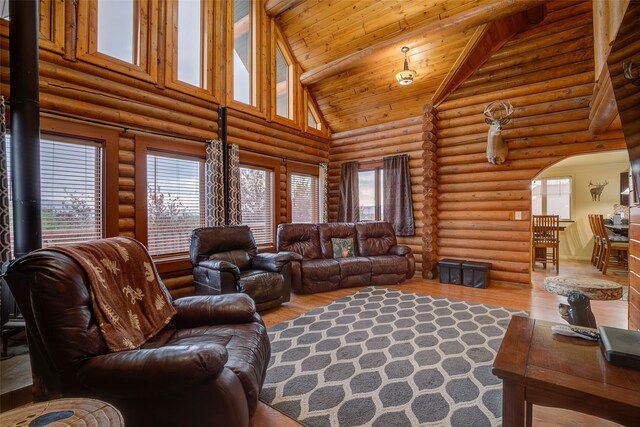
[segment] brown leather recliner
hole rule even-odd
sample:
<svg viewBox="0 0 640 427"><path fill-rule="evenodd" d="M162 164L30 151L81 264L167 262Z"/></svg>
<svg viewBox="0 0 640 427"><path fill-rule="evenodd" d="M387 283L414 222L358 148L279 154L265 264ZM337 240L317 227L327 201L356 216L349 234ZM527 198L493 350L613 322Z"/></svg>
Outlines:
<svg viewBox="0 0 640 427"><path fill-rule="evenodd" d="M210 294L247 293L254 301L259 312L279 305L290 300L291 282L291 262L294 254L286 253L258 253L256 244L250 228L246 224L195 228L190 235L190 259L193 266L194 283L197 294Z"/></svg>
<svg viewBox="0 0 640 427"><path fill-rule="evenodd" d="M79 264L68 256L59 252L45 250L32 253L12 263L6 274L7 281L25 318L34 384L34 396L37 401L63 397L82 397L99 399L110 403L123 413L126 426L248 426L256 409L270 356L270 345L265 327L251 299L245 295L204 296L186 297L172 301L177 313L163 330L137 349L110 353L96 323L86 274Z"/></svg>
<svg viewBox="0 0 640 427"><path fill-rule="evenodd" d="M414 256L408 246L398 245L392 226L386 222L359 222L357 223L279 224L277 235L277 250L294 253L294 260L292 264L292 290L297 293L313 293L348 287L397 284L413 277L415 270ZM353 239L355 256L347 258L333 258L332 238Z"/></svg>

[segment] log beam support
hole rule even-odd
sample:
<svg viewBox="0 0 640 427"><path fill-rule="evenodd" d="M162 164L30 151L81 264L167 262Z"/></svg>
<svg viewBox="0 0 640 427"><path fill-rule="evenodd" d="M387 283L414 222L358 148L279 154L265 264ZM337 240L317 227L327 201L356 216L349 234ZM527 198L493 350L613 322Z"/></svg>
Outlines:
<svg viewBox="0 0 640 427"><path fill-rule="evenodd" d="M614 121L619 115L613 87L608 68L604 66L598 82L594 87L591 103L591 109L589 115L589 131L594 135L598 135L606 132Z"/></svg>
<svg viewBox="0 0 640 427"><path fill-rule="evenodd" d="M438 194L437 181L437 165L436 161L437 139L437 110L430 104L426 104L423 109L423 147L422 163L423 169L423 228L422 243L423 247L422 260L422 277L426 279L433 279L436 274L436 268L438 257L438 253L436 241L437 237L437 198Z"/></svg>

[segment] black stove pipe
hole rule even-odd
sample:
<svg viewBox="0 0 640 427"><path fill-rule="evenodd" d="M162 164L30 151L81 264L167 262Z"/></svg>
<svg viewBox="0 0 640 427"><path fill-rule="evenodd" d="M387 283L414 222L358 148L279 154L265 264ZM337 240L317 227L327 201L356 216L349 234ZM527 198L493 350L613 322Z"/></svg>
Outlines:
<svg viewBox="0 0 640 427"><path fill-rule="evenodd" d="M39 14L37 0L9 0L10 30L10 123L12 147L11 151L14 240L14 252L16 259L42 246L41 219L40 156L40 141L38 57L38 22Z"/></svg>

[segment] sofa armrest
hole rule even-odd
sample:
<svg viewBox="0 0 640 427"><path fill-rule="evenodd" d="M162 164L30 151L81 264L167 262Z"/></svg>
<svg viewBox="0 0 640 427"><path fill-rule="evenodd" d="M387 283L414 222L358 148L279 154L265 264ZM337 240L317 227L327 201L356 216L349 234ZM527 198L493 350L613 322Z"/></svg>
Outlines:
<svg viewBox="0 0 640 427"><path fill-rule="evenodd" d="M284 265L285 265L293 259L292 253L288 252L281 252L277 253L261 253L256 255L252 260L252 267L255 269L268 271L273 272L281 272Z"/></svg>
<svg viewBox="0 0 640 427"><path fill-rule="evenodd" d="M186 388L200 381L204 378L216 376L222 371L228 358L227 348L219 344L211 343L204 343L200 345L174 345L150 349L141 349L105 354L89 358L78 371L79 380L86 386L97 391L125 395L157 394L174 393L178 390Z"/></svg>
<svg viewBox="0 0 640 427"><path fill-rule="evenodd" d="M287 251L283 251L278 253L284 254L288 254L292 257L291 260L294 261L302 262L304 259L304 257L300 254L295 252Z"/></svg>
<svg viewBox="0 0 640 427"><path fill-rule="evenodd" d="M225 294L223 295L214 295L192 296L180 298L174 301L174 306L177 312L172 321L177 327L182 328L207 325L236 323L245 323L253 321L256 310L254 301L247 294Z"/></svg>
<svg viewBox="0 0 640 427"><path fill-rule="evenodd" d="M391 255L404 256L410 253L411 253L411 248L405 245L395 245L390 247L388 253Z"/></svg>
<svg viewBox="0 0 640 427"><path fill-rule="evenodd" d="M220 260L212 259L214 260L205 260L198 262L197 267L201 267L213 270L224 272L228 272L232 273L237 281L240 277L240 272L239 268L235 265L229 262Z"/></svg>

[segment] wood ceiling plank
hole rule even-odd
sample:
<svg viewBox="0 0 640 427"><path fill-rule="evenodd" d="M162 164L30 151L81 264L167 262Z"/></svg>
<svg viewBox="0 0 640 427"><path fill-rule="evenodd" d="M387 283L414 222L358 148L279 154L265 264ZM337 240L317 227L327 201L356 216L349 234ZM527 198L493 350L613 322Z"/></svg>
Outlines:
<svg viewBox="0 0 640 427"><path fill-rule="evenodd" d="M394 36L367 48L342 57L320 67L307 71L301 75L301 82L305 85L314 83L330 75L336 74L352 67L354 63L378 50L384 49L409 38L420 37L424 43L435 37L440 37L444 34L449 34L466 30L491 21L515 14L524 10L543 4L545 0L490 0L481 5L437 22L430 22Z"/></svg>
<svg viewBox="0 0 640 427"><path fill-rule="evenodd" d="M467 44L458 57L455 63L430 100L432 105L437 106L452 92L457 88L485 62L517 33L524 28L528 21L525 15L528 11L479 26ZM544 6L539 6L533 9L542 9L539 15L544 16Z"/></svg>
<svg viewBox="0 0 640 427"><path fill-rule="evenodd" d="M294 7L305 0L266 0L264 7L265 11L268 16L273 17L277 16L282 13L286 10Z"/></svg>

